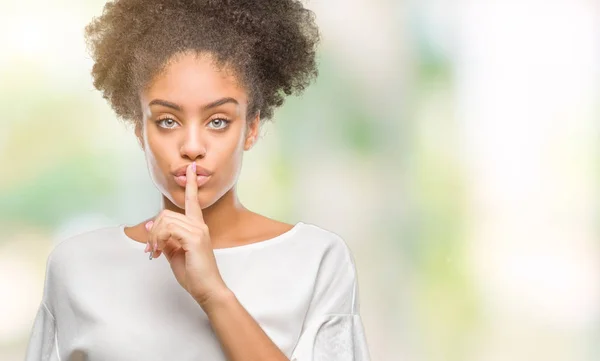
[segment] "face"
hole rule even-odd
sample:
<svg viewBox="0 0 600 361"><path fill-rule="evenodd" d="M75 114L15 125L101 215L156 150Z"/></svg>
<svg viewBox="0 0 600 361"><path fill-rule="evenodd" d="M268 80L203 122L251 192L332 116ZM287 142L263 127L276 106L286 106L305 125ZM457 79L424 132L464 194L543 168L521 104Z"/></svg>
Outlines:
<svg viewBox="0 0 600 361"><path fill-rule="evenodd" d="M243 152L253 147L258 131L259 115L248 124L246 117L248 105L248 95L244 88L238 83L234 74L226 69L219 69L213 64L209 55L186 54L175 57L164 71L152 80L150 85L140 93L143 118L136 130L136 134L143 148L153 182L165 197L180 209L185 209L185 186L177 183L173 174L177 169L193 162L210 172L210 176L199 185L198 200L202 208L209 207L218 200L236 184L241 168Z"/></svg>

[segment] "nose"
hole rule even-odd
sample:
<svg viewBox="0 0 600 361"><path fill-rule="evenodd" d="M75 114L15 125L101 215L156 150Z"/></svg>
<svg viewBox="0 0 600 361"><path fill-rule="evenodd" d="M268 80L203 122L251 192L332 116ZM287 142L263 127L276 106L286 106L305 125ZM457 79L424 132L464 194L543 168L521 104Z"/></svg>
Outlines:
<svg viewBox="0 0 600 361"><path fill-rule="evenodd" d="M204 158L206 155L206 145L201 133L201 131L194 126L189 126L185 134L185 137L182 143L180 151L182 157L185 157L194 160L198 158Z"/></svg>

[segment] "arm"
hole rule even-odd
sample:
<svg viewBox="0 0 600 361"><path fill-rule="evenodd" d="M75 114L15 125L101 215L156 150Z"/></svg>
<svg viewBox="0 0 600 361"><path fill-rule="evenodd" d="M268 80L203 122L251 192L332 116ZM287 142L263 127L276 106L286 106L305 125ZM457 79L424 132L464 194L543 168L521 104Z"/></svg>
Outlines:
<svg viewBox="0 0 600 361"><path fill-rule="evenodd" d="M197 301L206 313L219 340L222 348L226 356L229 361L290 361L266 334L258 324L241 304L232 291L228 289L220 294L202 302L198 300Z"/></svg>
<svg viewBox="0 0 600 361"><path fill-rule="evenodd" d="M221 347L229 361L289 361L240 303L234 294L225 284L218 269L208 227L204 221L202 210L198 201L198 187L196 181L196 164L191 162L186 169L187 180L185 192L185 215L164 209L154 220L146 224L149 234L149 246L145 249L159 254L164 253L178 282L197 302L204 310L221 344Z"/></svg>
<svg viewBox="0 0 600 361"><path fill-rule="evenodd" d="M339 237L338 241L332 244L320 263L319 272L315 281L313 296L309 308L300 336L289 357L293 361L308 361L318 359L333 361L369 361L370 357L359 307L359 295L356 270L351 253ZM203 298L193 297L206 313L226 356L229 361L289 361L244 308L230 289L225 286Z"/></svg>

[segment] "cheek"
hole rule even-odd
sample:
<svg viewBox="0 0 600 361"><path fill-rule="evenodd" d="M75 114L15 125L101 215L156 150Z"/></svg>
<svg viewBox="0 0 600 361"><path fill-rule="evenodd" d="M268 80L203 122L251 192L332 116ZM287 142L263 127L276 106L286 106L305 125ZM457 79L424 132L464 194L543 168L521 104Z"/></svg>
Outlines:
<svg viewBox="0 0 600 361"><path fill-rule="evenodd" d="M147 163L147 165L150 171L153 182L158 186L166 184L168 181L167 176L170 176L168 159L166 158L168 154L165 143L161 142L153 141L153 138L149 137L145 152L145 156Z"/></svg>
<svg viewBox="0 0 600 361"><path fill-rule="evenodd" d="M208 163L215 164L216 175L216 179L220 183L227 183L227 187L231 181L237 179L242 163L243 149L243 142L238 142L237 137L236 139L221 145L212 149L213 150L212 154L214 163L209 160Z"/></svg>

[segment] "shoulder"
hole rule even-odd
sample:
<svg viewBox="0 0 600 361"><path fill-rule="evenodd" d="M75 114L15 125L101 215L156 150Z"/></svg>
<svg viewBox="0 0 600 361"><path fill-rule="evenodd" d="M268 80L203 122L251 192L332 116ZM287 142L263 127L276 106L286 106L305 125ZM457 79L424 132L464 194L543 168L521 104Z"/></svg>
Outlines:
<svg viewBox="0 0 600 361"><path fill-rule="evenodd" d="M314 281L314 290L311 308L313 312L324 314L349 314L358 312L359 307L357 296L358 291L357 274L354 257L350 248L342 236L334 232L312 224L305 224L303 231L312 247L319 249L320 254L317 272Z"/></svg>
<svg viewBox="0 0 600 361"><path fill-rule="evenodd" d="M302 223L302 231L301 233L305 242L311 242L311 248L316 249L321 255L326 266L332 264L339 265L343 263L353 267L354 265L354 258L350 248L342 236L332 231L314 224L306 223Z"/></svg>
<svg viewBox="0 0 600 361"><path fill-rule="evenodd" d="M47 260L48 268L57 263L70 262L79 259L85 259L87 255L94 255L100 246L106 243L106 240L116 236L120 226L110 226L95 229L79 233L58 239L57 243L49 254Z"/></svg>
<svg viewBox="0 0 600 361"><path fill-rule="evenodd" d="M73 278L81 276L98 254L98 249L110 238L115 236L119 226L111 226L88 231L66 237L60 238L49 254L46 261L46 270L44 286L43 300L48 306L53 313L56 308L56 299L61 298L61 294L69 288L70 282Z"/></svg>

